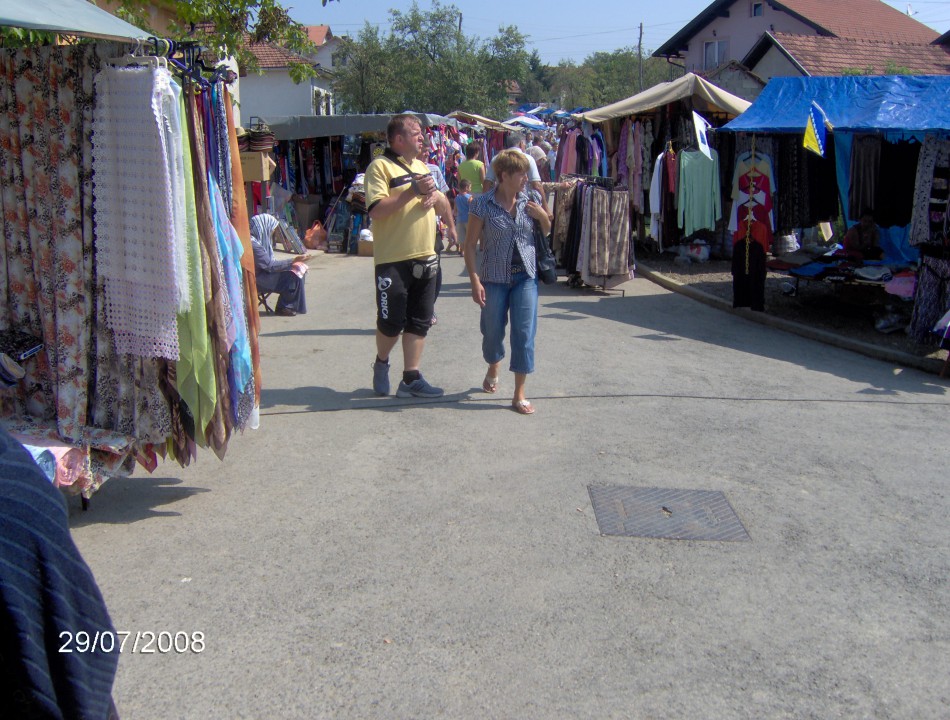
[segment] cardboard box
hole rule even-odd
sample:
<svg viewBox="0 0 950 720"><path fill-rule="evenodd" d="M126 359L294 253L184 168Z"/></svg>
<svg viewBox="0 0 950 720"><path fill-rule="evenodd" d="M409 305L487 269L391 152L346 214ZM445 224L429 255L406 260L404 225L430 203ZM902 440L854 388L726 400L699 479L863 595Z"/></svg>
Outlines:
<svg viewBox="0 0 950 720"><path fill-rule="evenodd" d="M276 168L276 164L271 158L269 153L263 152L241 152L240 155L241 164L245 182L256 182L269 181L273 172Z"/></svg>
<svg viewBox="0 0 950 720"><path fill-rule="evenodd" d="M362 239L358 241L358 256L365 257L373 257L373 240L362 240Z"/></svg>

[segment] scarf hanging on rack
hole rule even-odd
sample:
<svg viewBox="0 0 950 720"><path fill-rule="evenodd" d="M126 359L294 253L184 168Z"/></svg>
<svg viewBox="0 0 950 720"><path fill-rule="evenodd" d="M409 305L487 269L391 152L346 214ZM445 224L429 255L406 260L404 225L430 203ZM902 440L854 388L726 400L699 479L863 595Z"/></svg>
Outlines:
<svg viewBox="0 0 950 720"><path fill-rule="evenodd" d="M191 145L187 140L183 145L186 216L185 243L187 250L187 265L192 285L192 302L189 310L178 317L180 356L176 367L175 390L187 410L181 409L179 417L189 438L172 443L173 456L183 467L197 457L195 439L201 434L195 429L207 427L212 421L217 400L217 390L212 349L208 332L205 289L202 270L202 257L197 218ZM180 101L180 115L184 124L186 115L185 97L183 92Z"/></svg>
<svg viewBox="0 0 950 720"><path fill-rule="evenodd" d="M243 271L245 295L244 299L247 315L249 339L255 386L255 397L254 410L248 423L251 428L256 429L259 425L259 410L262 385L259 342L260 320L258 309L256 275L246 202L246 198L243 192L233 193L230 209L232 224L241 240L244 250L240 260ZM231 170L231 180L233 187L244 188L243 172L237 147L237 139L229 91L225 88L223 92L230 148Z"/></svg>
<svg viewBox="0 0 950 720"><path fill-rule="evenodd" d="M224 457L233 427L228 376L229 339L227 333L231 312L211 214L210 199L207 181L207 161L205 153L205 141L200 121L200 100L191 92L187 98L186 109L189 138L191 143L198 226L202 253L203 277L205 285L206 309L218 395L211 422L205 427L196 427L196 441L210 447L220 459Z"/></svg>
<svg viewBox="0 0 950 720"><path fill-rule="evenodd" d="M227 110L225 106L230 101L225 99L223 81L212 84L211 97L214 141L217 147L216 158L217 162L214 171L214 176L223 196L226 207L230 208L233 200L233 190L232 186L230 148L228 133Z"/></svg>

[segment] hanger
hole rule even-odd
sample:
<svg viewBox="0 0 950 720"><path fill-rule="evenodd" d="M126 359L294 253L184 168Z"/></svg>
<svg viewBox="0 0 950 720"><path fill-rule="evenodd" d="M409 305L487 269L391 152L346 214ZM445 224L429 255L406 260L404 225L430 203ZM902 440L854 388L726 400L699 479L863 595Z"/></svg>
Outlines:
<svg viewBox="0 0 950 720"><path fill-rule="evenodd" d="M143 52L143 38L136 38L133 50L128 55L107 59L106 63L116 67L129 67L140 66L167 69L168 65L166 58L153 56L146 56Z"/></svg>
<svg viewBox="0 0 950 720"><path fill-rule="evenodd" d="M212 83L202 76L202 69L211 72L216 70L206 66L200 61L201 47L195 42L187 41L179 43L173 40L150 37L155 52L167 56L161 58L167 65L171 65L182 79L190 80L196 84L194 91L200 93L202 89L210 88Z"/></svg>

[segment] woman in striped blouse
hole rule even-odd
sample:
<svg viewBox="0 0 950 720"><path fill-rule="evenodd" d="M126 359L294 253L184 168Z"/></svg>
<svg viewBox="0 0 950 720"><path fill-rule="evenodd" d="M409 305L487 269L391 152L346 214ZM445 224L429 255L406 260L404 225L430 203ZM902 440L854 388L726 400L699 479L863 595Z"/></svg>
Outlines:
<svg viewBox="0 0 950 720"><path fill-rule="evenodd" d="M473 300L481 307L482 350L488 369L483 384L483 391L494 394L498 385L498 371L505 354L504 342L506 326L511 322L511 359L509 369L516 375L512 409L521 414L534 414L534 407L525 397L526 376L534 370L534 344L537 322L538 286L534 237L534 222L539 223L544 236L550 232L551 222L536 191L526 191L529 163L526 155L515 148L498 153L492 164L498 184L472 201L464 249L466 266L470 277ZM476 245L480 235L482 239L483 253L480 266L476 268Z"/></svg>

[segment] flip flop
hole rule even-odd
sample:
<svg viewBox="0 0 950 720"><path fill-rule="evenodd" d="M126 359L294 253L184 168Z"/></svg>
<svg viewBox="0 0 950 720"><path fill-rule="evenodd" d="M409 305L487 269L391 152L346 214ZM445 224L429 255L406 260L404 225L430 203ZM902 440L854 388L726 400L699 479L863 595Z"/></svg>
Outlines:
<svg viewBox="0 0 950 720"><path fill-rule="evenodd" d="M512 401L512 409L518 413L524 415L529 415L535 412L534 406L528 400Z"/></svg>
<svg viewBox="0 0 950 720"><path fill-rule="evenodd" d="M499 378L486 375L483 381L482 388L484 392L489 393L495 393L497 389L498 383Z"/></svg>

